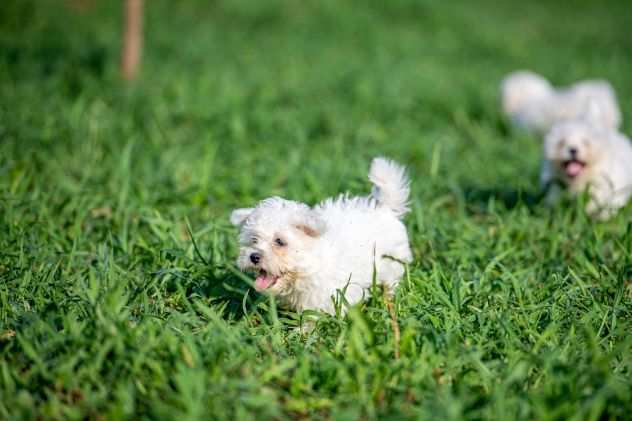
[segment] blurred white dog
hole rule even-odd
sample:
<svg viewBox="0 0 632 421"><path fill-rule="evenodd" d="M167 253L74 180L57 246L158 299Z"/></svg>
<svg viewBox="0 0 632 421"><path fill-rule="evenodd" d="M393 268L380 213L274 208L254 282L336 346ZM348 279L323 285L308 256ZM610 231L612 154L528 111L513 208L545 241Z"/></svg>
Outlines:
<svg viewBox="0 0 632 421"><path fill-rule="evenodd" d="M576 119L556 124L546 136L544 144L544 157L540 177L542 186L548 189L547 201L550 205L556 202L564 189L573 195L588 191L589 199L586 210L589 214L600 219L606 219L615 214L618 209L624 206L632 195L632 144L626 136L613 129L595 126L589 119Z"/></svg>
<svg viewBox="0 0 632 421"><path fill-rule="evenodd" d="M256 272L255 288L279 297L282 305L300 311L307 309L320 310L333 314L335 310L332 299L340 289L349 304L355 304L364 298L375 276L376 282L391 290L397 285L405 270L405 264L412 260L406 228L400 219L408 212L409 181L402 166L383 158L374 158L368 176L374 186L369 197L350 197L346 195L328 199L311 208L305 204L276 197L263 200L255 208L237 209L231 213L231 222L240 228L240 250L237 263L241 270Z"/></svg>
<svg viewBox="0 0 632 421"><path fill-rule="evenodd" d="M502 110L516 126L535 133L546 133L556 123L566 120L575 119L584 114L591 103L597 105L601 111L597 119L590 122L594 125L607 128L615 129L619 128L621 121L621 114L614 89L606 80L588 80L577 83L567 88L555 89L546 79L539 75L528 71L517 71L508 75L501 83L501 92Z"/></svg>

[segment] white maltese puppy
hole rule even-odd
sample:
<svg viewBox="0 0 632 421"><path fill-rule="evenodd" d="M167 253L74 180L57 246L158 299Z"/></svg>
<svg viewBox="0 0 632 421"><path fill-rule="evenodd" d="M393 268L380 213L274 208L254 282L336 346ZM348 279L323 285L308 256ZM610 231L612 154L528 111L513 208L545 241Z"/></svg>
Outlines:
<svg viewBox="0 0 632 421"><path fill-rule="evenodd" d="M546 133L556 123L566 120L576 119L585 113L591 103L595 104L602 110L597 119L591 121L594 125L613 129L617 129L621 122L621 114L614 90L608 82L603 80L588 80L577 83L567 88L555 89L546 79L539 75L528 71L517 71L508 75L501 83L501 94L502 110L516 126L535 133Z"/></svg>
<svg viewBox="0 0 632 421"><path fill-rule="evenodd" d="M586 210L589 214L603 220L610 217L626 204L632 194L632 144L628 138L615 130L596 126L586 119L576 119L556 124L545 137L544 148L544 155L540 178L542 187L548 189L546 201L550 204L555 203L564 189L573 196L587 191L589 198Z"/></svg>
<svg viewBox="0 0 632 421"><path fill-rule="evenodd" d="M255 288L277 296L285 307L297 310L320 310L333 314L335 310L333 299L340 290L349 304L355 304L364 298L374 279L391 291L398 283L412 257L406 229L401 220L408 211L409 184L404 168L392 161L382 158L375 158L370 166L369 179L374 185L369 197L350 197L346 194L330 198L311 208L305 204L276 197L265 199L252 208L234 210L231 215L230 222L240 228L240 249L237 263L241 270L256 272Z"/></svg>

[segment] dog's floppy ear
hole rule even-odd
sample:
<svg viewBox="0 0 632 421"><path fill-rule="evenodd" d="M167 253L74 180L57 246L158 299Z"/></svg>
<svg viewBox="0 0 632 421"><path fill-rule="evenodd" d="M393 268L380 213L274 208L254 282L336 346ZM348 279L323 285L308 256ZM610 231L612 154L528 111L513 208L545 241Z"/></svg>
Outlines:
<svg viewBox="0 0 632 421"><path fill-rule="evenodd" d="M314 238L318 237L324 233L326 229L326 225L324 221L312 210L308 208L301 212L298 217L294 224L295 228L307 235Z"/></svg>
<svg viewBox="0 0 632 421"><path fill-rule="evenodd" d="M600 125L605 122L605 118L604 113L600 105L594 100L590 100L581 115L582 119L590 123Z"/></svg>
<svg viewBox="0 0 632 421"><path fill-rule="evenodd" d="M243 224L248 217L253 211L255 209L251 208L240 208L242 209L237 209L232 212L230 216L230 222L235 226L239 226Z"/></svg>

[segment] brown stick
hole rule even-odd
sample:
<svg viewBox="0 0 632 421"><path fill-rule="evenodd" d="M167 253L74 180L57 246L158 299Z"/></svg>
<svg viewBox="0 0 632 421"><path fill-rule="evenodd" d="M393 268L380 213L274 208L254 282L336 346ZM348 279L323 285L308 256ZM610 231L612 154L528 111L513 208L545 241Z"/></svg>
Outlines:
<svg viewBox="0 0 632 421"><path fill-rule="evenodd" d="M136 77L140 63L143 37L142 38L143 15L143 0L125 0L124 11L125 26L124 31L123 46L121 60L121 74L124 79L130 81Z"/></svg>
<svg viewBox="0 0 632 421"><path fill-rule="evenodd" d="M390 297L389 293L385 287L384 292L384 299L391 318L391 325L394 335L394 355L397 361L400 357L400 339L401 335L397 317L392 301Z"/></svg>

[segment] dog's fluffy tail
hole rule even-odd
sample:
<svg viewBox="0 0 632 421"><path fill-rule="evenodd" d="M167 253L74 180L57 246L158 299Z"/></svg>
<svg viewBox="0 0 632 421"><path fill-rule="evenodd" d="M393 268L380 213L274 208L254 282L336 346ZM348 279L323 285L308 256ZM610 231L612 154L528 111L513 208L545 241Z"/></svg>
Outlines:
<svg viewBox="0 0 632 421"><path fill-rule="evenodd" d="M410 192L410 183L404 167L391 160L381 157L377 157L372 160L369 172L369 179L373 184L371 195L376 201L379 206L387 207L400 219L410 210L408 200Z"/></svg>

